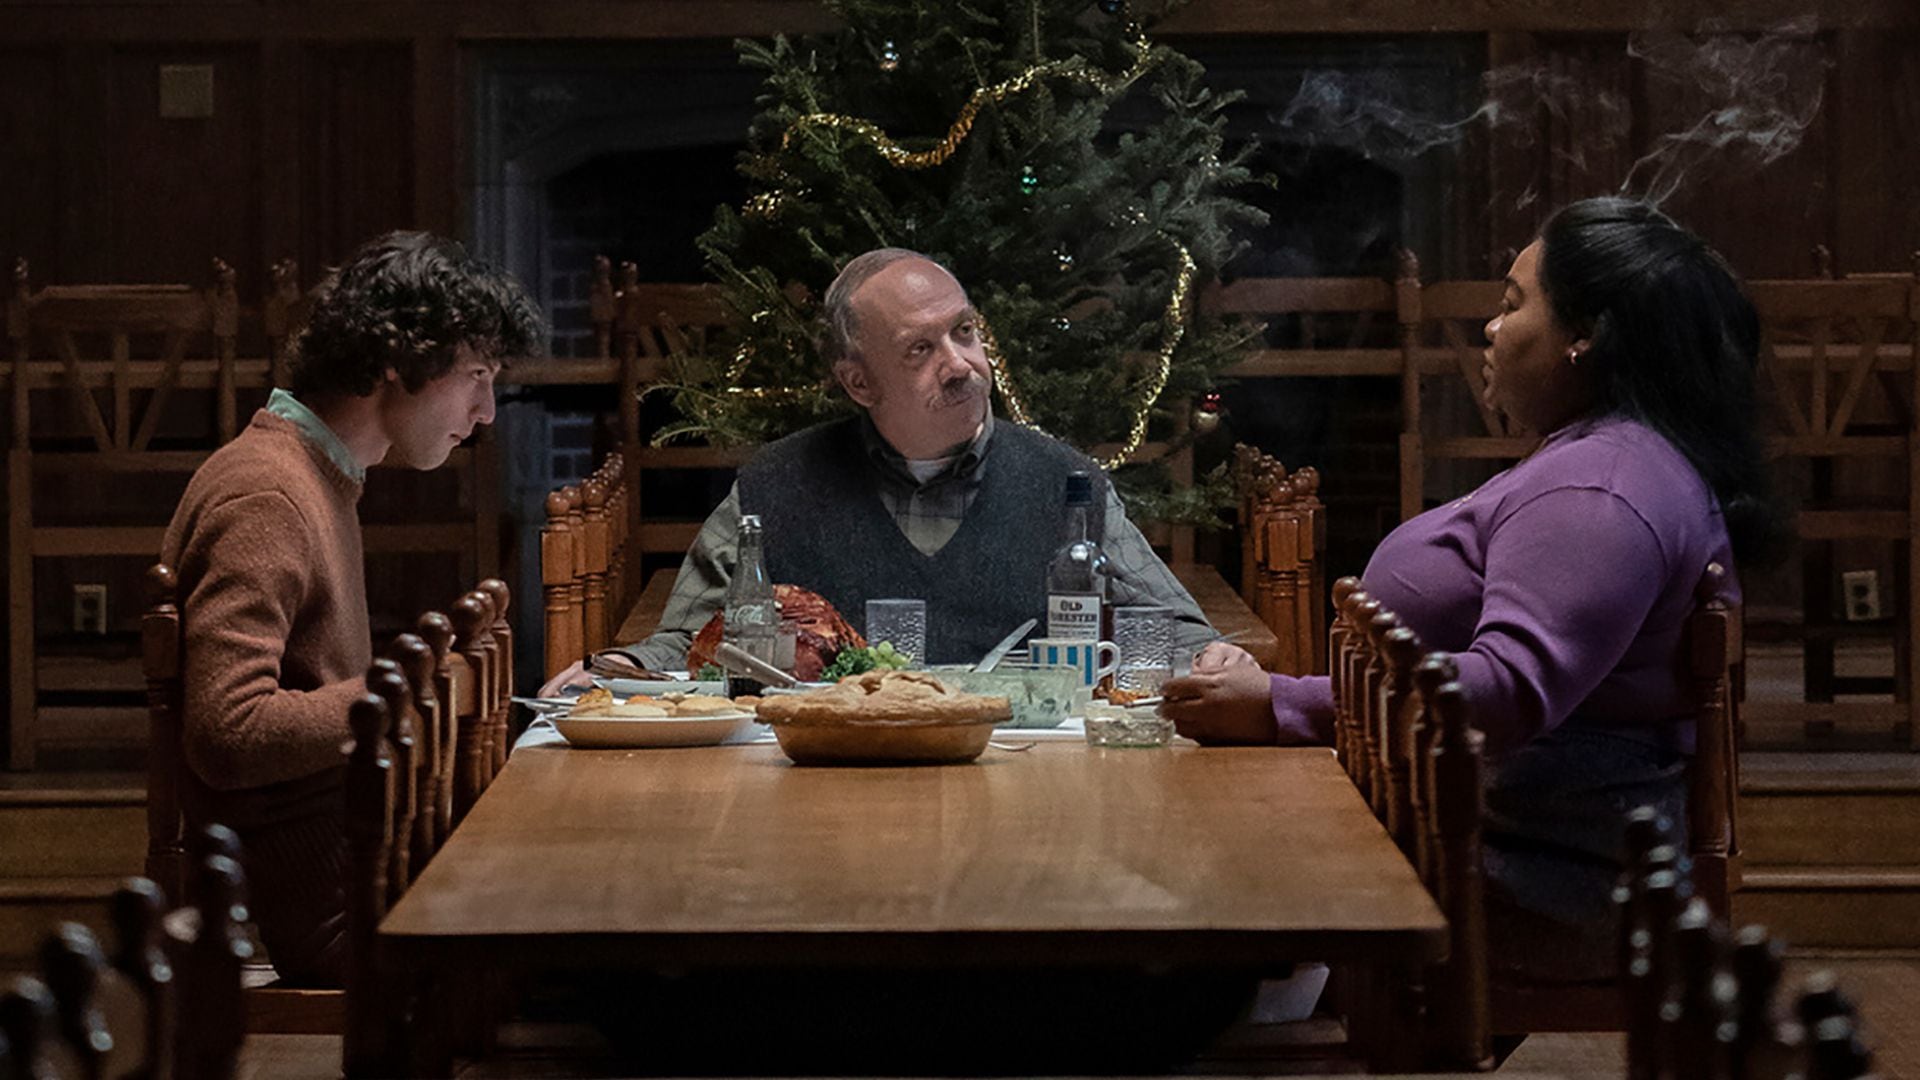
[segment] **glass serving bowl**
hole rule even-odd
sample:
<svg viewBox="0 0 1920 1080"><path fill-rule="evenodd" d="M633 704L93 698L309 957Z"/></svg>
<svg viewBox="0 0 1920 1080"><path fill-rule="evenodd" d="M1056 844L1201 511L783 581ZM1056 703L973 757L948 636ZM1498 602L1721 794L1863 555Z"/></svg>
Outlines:
<svg viewBox="0 0 1920 1080"><path fill-rule="evenodd" d="M1012 719L1002 727L1040 729L1058 727L1069 715L1074 715L1090 696L1074 668L1062 666L1036 666L1024 664L1003 663L990 672L975 672L964 666L947 666L936 669L935 674L944 682L963 692L1007 696L1012 706Z"/></svg>

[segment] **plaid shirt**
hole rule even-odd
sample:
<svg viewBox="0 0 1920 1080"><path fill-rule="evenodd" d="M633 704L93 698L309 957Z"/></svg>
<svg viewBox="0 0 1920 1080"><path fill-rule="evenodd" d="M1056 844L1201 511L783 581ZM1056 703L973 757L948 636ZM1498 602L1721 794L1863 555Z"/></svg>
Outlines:
<svg viewBox="0 0 1920 1080"><path fill-rule="evenodd" d="M910 543L927 555L938 551L955 534L977 496L995 422L990 412L979 433L955 453L943 470L922 484L911 472L906 461L864 416L859 427L868 465L875 472L883 505ZM680 669L693 636L722 607L736 561L740 503L737 483L707 519L684 560L657 630L632 649L652 670ZM1152 604L1170 607L1176 619L1176 650L1194 650L1217 637L1194 601L1131 522L1109 484L1101 548L1109 560L1109 601L1116 605ZM865 613L842 613L852 621Z"/></svg>

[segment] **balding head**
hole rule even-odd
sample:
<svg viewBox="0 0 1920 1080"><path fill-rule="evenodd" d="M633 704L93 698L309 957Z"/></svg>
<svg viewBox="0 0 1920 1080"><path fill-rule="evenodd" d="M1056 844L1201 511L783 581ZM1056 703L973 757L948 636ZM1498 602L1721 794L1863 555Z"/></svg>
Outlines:
<svg viewBox="0 0 1920 1080"><path fill-rule="evenodd" d="M823 300L820 352L830 367L846 360L859 359L855 341L859 321L853 300L861 287L887 267L906 260L919 260L952 277L950 271L925 255L905 248L887 247L868 251L849 261L828 287Z"/></svg>

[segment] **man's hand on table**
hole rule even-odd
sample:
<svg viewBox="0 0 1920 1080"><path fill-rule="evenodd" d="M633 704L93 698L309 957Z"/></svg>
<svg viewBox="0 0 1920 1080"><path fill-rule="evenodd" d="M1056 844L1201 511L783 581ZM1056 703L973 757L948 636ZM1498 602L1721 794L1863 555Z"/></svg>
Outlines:
<svg viewBox="0 0 1920 1080"><path fill-rule="evenodd" d="M591 687L591 677L587 674L584 661L577 661L540 688L538 697L558 697L564 689L570 686Z"/></svg>
<svg viewBox="0 0 1920 1080"><path fill-rule="evenodd" d="M1174 721L1178 733L1203 743L1273 744L1277 738L1277 726L1273 714L1270 677L1246 650L1225 642L1214 642L1205 647L1194 659L1190 675L1169 680L1162 688L1161 714Z"/></svg>

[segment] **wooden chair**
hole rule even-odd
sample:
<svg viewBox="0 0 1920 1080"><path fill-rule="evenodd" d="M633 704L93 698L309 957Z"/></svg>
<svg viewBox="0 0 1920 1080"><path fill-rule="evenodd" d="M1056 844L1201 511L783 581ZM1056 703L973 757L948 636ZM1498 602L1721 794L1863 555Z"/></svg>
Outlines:
<svg viewBox="0 0 1920 1080"><path fill-rule="evenodd" d="M1398 345L1399 327L1406 324L1407 282L1418 292L1418 265L1409 251L1400 254L1398 280L1392 283L1380 278L1248 278L1209 287L1201 293L1199 308L1209 315L1259 320L1264 324L1263 341L1225 374L1236 377L1337 376L1371 375L1396 378L1401 373L1402 355Z"/></svg>
<svg viewBox="0 0 1920 1080"><path fill-rule="evenodd" d="M142 621L143 670L146 679L149 712L147 824L148 828L147 875L171 896L185 895L191 866L184 801L187 781L183 745L184 701L184 648L182 614L175 572L166 564L155 564L147 573L148 607ZM273 986L271 967L250 960L245 994L249 1030L289 1034L332 1034L341 1031L342 1002L338 992Z"/></svg>
<svg viewBox="0 0 1920 1080"><path fill-rule="evenodd" d="M1800 641L1804 664L1805 701L1753 708L1748 720L1760 726L1798 723L1806 736L1820 740L1843 729L1889 732L1902 745L1920 749L1914 721L1914 626L1920 599L1912 581L1920 532L1913 525L1912 477L1917 475L1914 430L1920 382L1920 276L1877 275L1836 280L1750 282L1749 293L1764 325L1762 376L1774 406L1772 448L1784 464L1804 470L1810 496L1795 518L1802 549L1803 602L1799 623L1755 620L1754 635ZM1838 559L1889 566L1890 614L1874 621L1838 620L1833 613L1846 605L1839 593ZM1835 642L1862 639L1892 642L1892 678L1835 674ZM1895 703L1841 702L1837 695L1892 693Z"/></svg>
<svg viewBox="0 0 1920 1080"><path fill-rule="evenodd" d="M510 676L503 663L502 644L495 633L496 601L490 591L475 589L457 600L451 608L452 643L448 658L450 670L448 697L453 709L456 753L450 814L452 825L457 826L504 764L507 748L506 729Z"/></svg>
<svg viewBox="0 0 1920 1080"><path fill-rule="evenodd" d="M245 879L238 860L213 852L190 868L191 904L168 914L165 893L150 880L134 878L115 893L110 905L115 941L110 954L85 926L65 922L42 943L38 975L18 978L0 1003L0 1074L36 1078L62 1075L171 1077L177 1080L227 1080L236 1074L248 1029L242 994L242 971L252 951L245 921Z"/></svg>
<svg viewBox="0 0 1920 1080"><path fill-rule="evenodd" d="M1458 936L1448 963L1430 974L1429 987L1444 988L1432 1000L1444 1020L1433 1028L1446 1064L1471 1066L1486 1034L1618 1030L1627 1024L1615 982L1544 986L1497 981L1488 975L1478 865L1481 804L1478 736L1458 736L1447 750L1449 725L1465 725L1466 703L1456 683L1452 661L1440 653L1425 654L1417 636L1348 577L1334 585L1338 617L1330 631L1337 754L1384 826L1428 884ZM1689 777L1686 896L1697 894L1722 919L1739 874L1733 798L1737 788L1735 664L1739 655L1739 618L1724 601L1725 570L1710 564L1696 589L1698 606L1687 622L1679 657L1696 698L1697 747ZM1457 876L1470 863L1472 874Z"/></svg>
<svg viewBox="0 0 1920 1080"><path fill-rule="evenodd" d="M1428 1026L1418 1034L1428 1065L1481 1069L1491 1064L1493 1023L1490 1015L1486 934L1480 874L1481 744L1450 657L1424 651L1418 637L1347 578L1335 584L1339 613L1330 631L1338 754L1362 793L1449 920L1449 959L1428 969L1423 986L1407 990L1424 996ZM1385 1018L1361 1017L1361 1026L1386 1023Z"/></svg>
<svg viewBox="0 0 1920 1080"><path fill-rule="evenodd" d="M1309 466L1290 475L1279 462L1246 446L1236 447L1235 476L1241 495L1242 578L1241 595L1279 640L1279 656L1272 669L1280 674L1311 675L1325 669L1326 620L1323 564L1326 530L1324 507L1318 499L1319 474Z"/></svg>
<svg viewBox="0 0 1920 1080"><path fill-rule="evenodd" d="M431 612L421 618L421 634L400 634L386 658L377 659L366 673L368 692L353 703L347 716L353 739L348 753L345 806L349 861L343 1070L348 1077L446 1071L463 1012L467 1023L497 1017L497 987L430 986L393 967L381 951L376 933L379 920L399 901L494 775L494 749L504 754L504 696L495 692L510 663L510 644L497 637L493 622L504 614L503 584L489 581L454 604L452 620ZM435 1038L423 1041L429 1061L404 1062L397 1055L399 1024L435 1024Z"/></svg>
<svg viewBox="0 0 1920 1080"><path fill-rule="evenodd" d="M396 900L452 832L456 803L463 813L504 762L507 745L507 674L511 669L511 632L503 626L509 598L505 584L490 578L455 605L455 621L433 611L420 616L416 632L398 635L368 674L368 691L381 696L394 727L387 735L401 785L397 792L389 896ZM183 891L190 858L182 800L186 769L181 745L184 709L182 620L175 575L165 564L156 564L148 573L149 607L141 628L150 710L147 874L177 895ZM342 1031L344 1002L337 991L280 988L269 983L270 969L257 963L250 966L247 991L249 1030L260 1032L334 1034Z"/></svg>
<svg viewBox="0 0 1920 1080"><path fill-rule="evenodd" d="M547 520L541 534L545 638L544 660L546 676L551 677L585 656L620 643L613 640L626 605L629 585L624 454L615 451L583 483L566 485L549 495L546 504Z"/></svg>
<svg viewBox="0 0 1920 1080"><path fill-rule="evenodd" d="M1647 849L1615 895L1623 907L1624 1013L1628 1018L1628 1080L1663 1080L1668 1077L1739 1077L1745 1080L1785 1080L1789 1077L1847 1079L1868 1075L1873 1057L1859 1039L1855 1009L1826 973L1817 973L1804 984L1789 1017L1776 1005L1784 950L1761 927L1747 927L1732 937L1702 897L1686 898L1673 868L1672 848L1661 844Z"/></svg>
<svg viewBox="0 0 1920 1080"><path fill-rule="evenodd" d="M546 523L541 532L541 562L545 620L545 674L549 679L585 656L585 633L582 612L572 602L572 586L576 561L575 548L584 545L574 532L567 518L571 501L564 489L549 493L545 503Z"/></svg>
<svg viewBox="0 0 1920 1080"><path fill-rule="evenodd" d="M96 285L31 287L24 259L15 264L6 328L12 371L12 443L8 455L9 606L16 614L35 611L33 560L148 555L158 548L164 522L129 525L125 520L48 524L38 518L32 495L38 477L61 475L68 490L106 484L136 472L191 472L209 450L232 437L237 425L235 392L244 368L266 367L237 361L239 305L233 269L216 260L210 285ZM11 768L31 769L43 744L60 744L69 712L39 703L43 664L32 617L13 619L9 664L11 733L8 758ZM131 744L140 728L137 707L129 708L114 736ZM92 686L101 682L102 664L87 665ZM195 394L192 409L174 408L187 393ZM37 424L35 401L52 391L58 401L40 401Z"/></svg>

